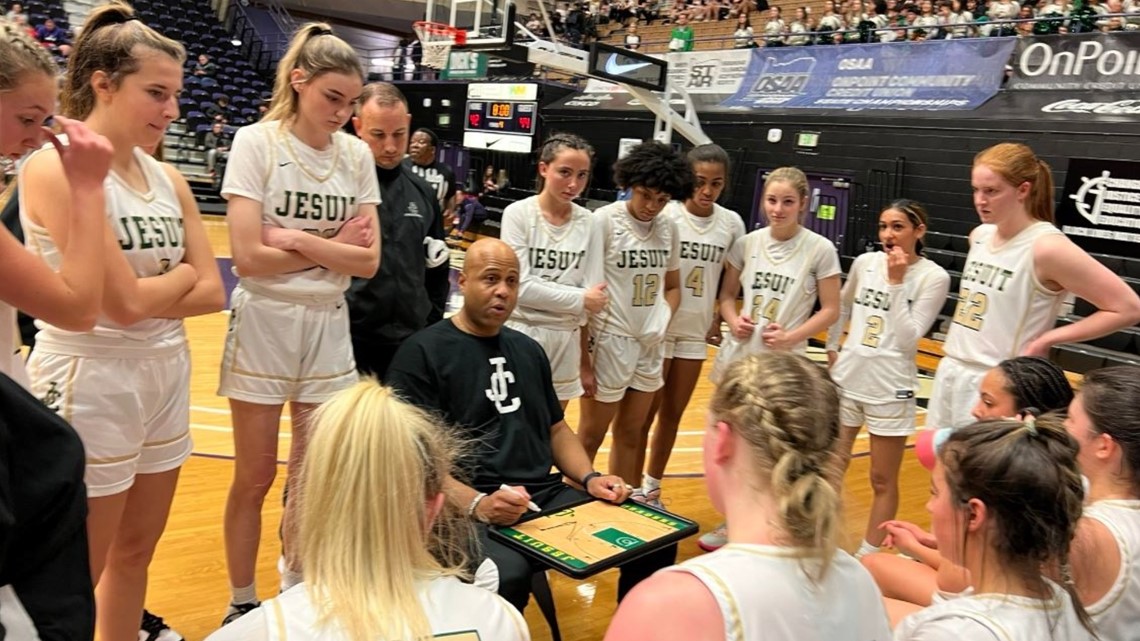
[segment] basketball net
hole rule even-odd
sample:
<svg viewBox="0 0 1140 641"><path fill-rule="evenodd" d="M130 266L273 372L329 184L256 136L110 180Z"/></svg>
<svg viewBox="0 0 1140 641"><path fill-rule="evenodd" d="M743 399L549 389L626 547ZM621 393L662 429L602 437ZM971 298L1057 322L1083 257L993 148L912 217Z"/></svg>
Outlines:
<svg viewBox="0 0 1140 641"><path fill-rule="evenodd" d="M466 32L446 24L427 21L416 21L413 26L421 45L422 55L421 64L436 69L444 69L448 66L449 52L454 44L464 45L466 41Z"/></svg>

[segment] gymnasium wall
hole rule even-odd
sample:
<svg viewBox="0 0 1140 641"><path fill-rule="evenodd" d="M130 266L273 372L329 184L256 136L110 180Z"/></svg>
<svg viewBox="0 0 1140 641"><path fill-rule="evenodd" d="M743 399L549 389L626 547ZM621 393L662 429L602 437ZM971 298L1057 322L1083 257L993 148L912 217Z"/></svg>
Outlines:
<svg viewBox="0 0 1140 641"><path fill-rule="evenodd" d="M996 142L1014 140L1026 143L1053 167L1059 198L1069 157L1135 160L1140 136L1140 123L1133 125L1070 121L1066 122L964 118L923 119L902 112L887 117L854 114L817 116L793 114L703 115L702 126L711 139L729 150L737 163L726 205L743 213L751 209L758 169L794 164L806 170L850 175L857 184L869 183L871 170L894 171L896 157L904 157L903 195L927 203L933 217L957 222L964 232L977 223L968 182L973 155ZM627 111L618 113L547 113L543 123L546 129L565 129L582 134L598 148L598 168L608 167L616 160L618 139L624 137L649 138L654 125L650 118L639 119ZM818 132L818 146L810 150L796 149L797 132ZM766 140L770 128L782 129L782 141L773 144ZM608 185L608 177L600 170L596 175L596 186Z"/></svg>

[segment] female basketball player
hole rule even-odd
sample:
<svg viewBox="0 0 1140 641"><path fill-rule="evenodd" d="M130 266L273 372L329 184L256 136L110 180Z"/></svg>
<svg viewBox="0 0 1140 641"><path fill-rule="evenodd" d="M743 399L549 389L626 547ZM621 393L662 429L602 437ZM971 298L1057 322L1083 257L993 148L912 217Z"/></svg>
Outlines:
<svg viewBox="0 0 1140 641"><path fill-rule="evenodd" d="M1039 357L1018 357L1001 362L984 375L978 394L979 400L971 413L976 421L1016 417L1031 408L1040 413L1066 410L1073 398L1073 390L1063 371L1050 361ZM937 571L941 562L933 537L913 523L887 519L879 526L891 545L922 563L890 553L869 553L861 559L887 598L923 606L930 605L932 594L936 588Z"/></svg>
<svg viewBox="0 0 1140 641"><path fill-rule="evenodd" d="M608 305L591 319L589 330L593 371L596 389L592 397L583 397L579 435L592 461L613 421L614 425L613 442L609 460L609 471L632 485L640 482L640 471L647 443L646 421L654 394L662 385L663 343L670 318L680 303L679 244L675 222L659 216L670 200L689 197L692 189L691 169L680 156L662 143L648 142L636 146L614 166L616 184L632 190L631 200L612 203L596 210L592 216L604 241L604 279L610 299Z"/></svg>
<svg viewBox="0 0 1140 641"><path fill-rule="evenodd" d="M1045 639L1077 641L1094 639L1091 624L1071 581L1056 584L1043 574L1050 565L1067 575L1070 545L1077 530L1084 494L1077 464L1078 446L1054 417L1037 420L1031 416L1024 420L999 420L976 423L952 433L938 453L932 481L931 498L927 504L946 569L965 568L971 588L963 592L959 577L939 576L939 591L932 605L905 618L895 630L895 640L917 639L943 641L988 638L1030 641Z"/></svg>
<svg viewBox="0 0 1140 641"><path fill-rule="evenodd" d="M1085 376L1079 393L1070 406L1065 426L1080 446L1078 460L1089 485L1084 512L1071 548L1072 578L1101 639L1124 639L1134 635L1140 622L1140 367L1123 366L1095 370Z"/></svg>
<svg viewBox="0 0 1140 641"><path fill-rule="evenodd" d="M525 622L517 611L495 593L460 581L466 566L466 553L473 531L469 521L444 499L443 484L455 466L456 444L428 414L400 400L391 390L368 380L337 394L317 411L298 491L299 543L305 563L305 582L210 636L210 641L246 641L290 638L299 641L370 641L377 639L474 638L514 641L530 639ZM387 488L382 492L363 491L363 488Z"/></svg>
<svg viewBox="0 0 1140 641"><path fill-rule="evenodd" d="M1022 143L1000 143L981 152L975 158L972 171L973 200L982 224L970 233L970 249L961 281L958 304L944 346L945 356L937 370L926 423L931 426L954 427L968 423L980 378L1002 359L1018 355L1047 356L1053 345L1082 342L1140 322L1140 298L1127 284L1069 240L1053 223L1053 183L1050 167ZM1090 302L1100 310L1080 321L1060 327L1053 327L1066 291Z"/></svg>
<svg viewBox="0 0 1140 641"><path fill-rule="evenodd" d="M711 501L729 520L729 543L717 551L659 572L637 586L621 604L605 638L611 640L778 640L827 639L833 641L880 641L890 637L886 614L874 582L855 559L835 546L841 524L839 495L829 481L829 468L839 437L838 391L824 370L803 356L769 351L740 359L727 368L710 404L703 445L706 480Z"/></svg>
<svg viewBox="0 0 1140 641"><path fill-rule="evenodd" d="M877 550L885 534L878 524L895 517L899 502L898 476L908 436L915 432L917 376L916 357L918 340L928 332L945 302L951 281L946 271L921 255L928 213L921 204L910 200L893 201L879 216L878 231L884 252L864 253L853 262L841 294L841 317L829 333L828 356L835 382L839 385L842 429L840 481L847 467L856 435L865 423L870 434L872 504L865 536L856 554L857 558ZM840 335L846 318L852 318L842 352L837 354Z"/></svg>
<svg viewBox="0 0 1140 641"><path fill-rule="evenodd" d="M106 137L114 147L105 210L111 234L98 230L108 241L102 315L91 332L77 332L43 322L28 365L33 393L71 422L84 442L87 457L88 531L92 577L96 583L97 627L103 640L137 639L149 564L164 528L180 469L191 450L189 430L189 355L182 318L221 310L224 298L221 280L189 185L175 168L160 163L143 151L156 145L179 110L177 98L182 86L183 46L146 27L127 4L113 2L92 11L71 55L62 103L68 117L83 119L90 129ZM55 269L61 266L61 249L74 241L79 230L72 227L63 161L54 146L31 155L21 173L22 221L29 248Z"/></svg>
<svg viewBox="0 0 1140 641"><path fill-rule="evenodd" d="M763 209L768 225L737 240L729 252L719 295L720 313L731 329L716 357L710 377L716 384L727 365L746 354L772 350L804 353L808 338L825 330L838 319L841 270L836 249L832 242L800 225L810 200L807 177L796 167L783 167L770 172L764 186ZM726 531L723 524L700 538L699 545L706 550L714 550L724 544ZM736 298L744 287L743 308L738 312ZM811 313L818 300L820 310Z"/></svg>
<svg viewBox="0 0 1140 641"><path fill-rule="evenodd" d="M664 386L656 396L643 430L648 433L655 415L658 424L653 433L648 463L640 488L634 491L634 498L661 507L660 487L683 413L690 400L708 351L707 343L719 344L721 339L720 316L716 311L715 297L727 252L746 231L740 215L719 205L717 201L724 190L729 172L729 157L719 145L705 144L694 148L686 155L695 179L694 192L682 202L671 202L663 212L673 220L678 229L681 265L681 302L670 323L665 339L663 372Z"/></svg>
<svg viewBox="0 0 1140 641"><path fill-rule="evenodd" d="M539 152L539 194L511 204L503 212L501 237L518 255L521 272L518 304L507 325L536 339L543 347L550 361L555 390L564 409L570 399L583 395L583 377L593 393L592 373L588 359L584 359L580 328L586 321L586 315L601 312L608 300L602 277L601 238L594 230L590 211L572 202L588 186L594 151L585 140L573 134L559 133L548 138Z"/></svg>
<svg viewBox="0 0 1140 641"><path fill-rule="evenodd" d="M27 388L29 384L16 329L16 308L55 326L72 331L88 331L93 327L102 301L104 272L105 196L103 182L111 163L112 148L107 139L89 130L83 123L59 116L54 118L67 138L66 145L41 126L56 110L58 67L47 52L19 26L0 20L0 156L15 161L31 149L38 148L46 136L55 146L63 181L52 185L68 215L67 226L75 234L62 253L58 273L21 247L18 240L6 230L0 233L0 272L20 277L0 279L0 370Z"/></svg>
<svg viewBox="0 0 1140 641"><path fill-rule="evenodd" d="M224 514L227 562L233 595L224 622L235 619L256 606L255 566L261 529L261 506L276 474L279 423L284 403L290 401L291 441L286 489L292 485L307 442L308 415L312 408L357 381L344 296L352 276L370 278L378 269L380 245L377 219L378 187L373 158L365 142L341 131L363 90L363 71L358 54L323 23L309 23L299 29L279 65L272 103L262 122L238 130L223 185L234 260L240 281L232 297L233 312L223 357L219 394L229 398L234 423L235 473ZM285 566L281 585L286 589L301 580L292 533L293 508L287 500L283 522Z"/></svg>

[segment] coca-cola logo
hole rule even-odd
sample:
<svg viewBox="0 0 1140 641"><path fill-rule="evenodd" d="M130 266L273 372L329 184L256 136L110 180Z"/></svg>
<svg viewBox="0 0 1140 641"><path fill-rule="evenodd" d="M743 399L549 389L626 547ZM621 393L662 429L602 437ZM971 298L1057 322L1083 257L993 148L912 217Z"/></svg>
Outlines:
<svg viewBox="0 0 1140 641"><path fill-rule="evenodd" d="M1041 111L1045 113L1089 113L1111 115L1131 115L1140 114L1140 100L1123 100L1112 102L1086 102L1075 99L1066 99L1043 106Z"/></svg>

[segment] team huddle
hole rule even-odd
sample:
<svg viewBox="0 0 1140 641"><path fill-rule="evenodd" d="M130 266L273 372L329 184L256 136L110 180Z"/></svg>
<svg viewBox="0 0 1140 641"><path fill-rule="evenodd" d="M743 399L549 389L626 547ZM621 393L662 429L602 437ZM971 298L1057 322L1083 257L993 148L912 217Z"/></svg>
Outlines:
<svg viewBox="0 0 1140 641"><path fill-rule="evenodd" d="M538 151L538 193L505 208L499 240L482 239L469 247L458 282L464 305L453 317L430 324L426 298L417 303L419 331L366 355L349 319L375 289L389 248L378 172L392 172L406 151L407 102L391 87L365 86L357 53L320 23L299 29L279 67L273 99L263 120L238 131L223 186L236 275L218 393L231 401L236 469L223 520L231 599L215 639L530 638L522 612L543 566L487 537L488 528L586 499L635 500L663 510L662 484L681 420L714 345L702 453L709 499L726 520L699 540L708 554L677 564L674 545L623 565L608 639L937 639L1129 639L1140 625L1140 372L1123 366L1090 372L1077 393L1047 357L1052 346L1096 338L1140 322L1140 298L1122 281L1054 227L1051 169L1022 144L1000 143L977 154L970 174L978 216L924 424L948 430L932 458L931 533L897 519L902 456L919 423L917 352L950 292L950 274L922 254L928 211L914 200L893 201L878 216L879 251L859 255L844 276L834 243L804 226L811 190L802 170L783 166L766 175L760 206L764 227L748 232L740 214L717 204L731 174L727 152L711 143L680 153L659 142L641 143L616 162L613 180L630 196L591 212L577 204L595 170L593 147L574 133L552 134ZM16 27L0 23L0 145L20 164L18 205L27 251L10 234L0 233L6 270L22 277L1 282L0 365L5 429L25 429L12 462L51 482L13 486L14 503L37 506L45 520L2 521L15 532L0 569L0 623L8 630L87 639L94 619L104 641L123 641L140 638L171 640L161 619L143 610L148 566L169 514L181 465L189 455L189 352L182 319L221 310L224 288L189 186L176 169L152 157L177 109L185 51L116 2L95 10L72 51L57 136L38 125L55 111L54 63ZM292 425L282 542L280 595L262 602L254 580L264 501L277 472L279 425L287 401ZM853 443L864 425L870 436L872 502L865 535L854 555L839 549L840 497ZM417 212L403 260L420 272L444 262ZM38 318L37 342L25 366L14 331L16 308ZM1066 296L1085 298L1097 311L1069 324L1054 326ZM806 358L808 341L826 335L826 366ZM368 107L395 109L395 126L367 116ZM607 434L612 440L606 473L593 464ZM577 397L582 423L572 430L563 412ZM362 140L341 131L352 117ZM50 448L52 466L30 453ZM914 560L879 551L891 545Z"/></svg>

